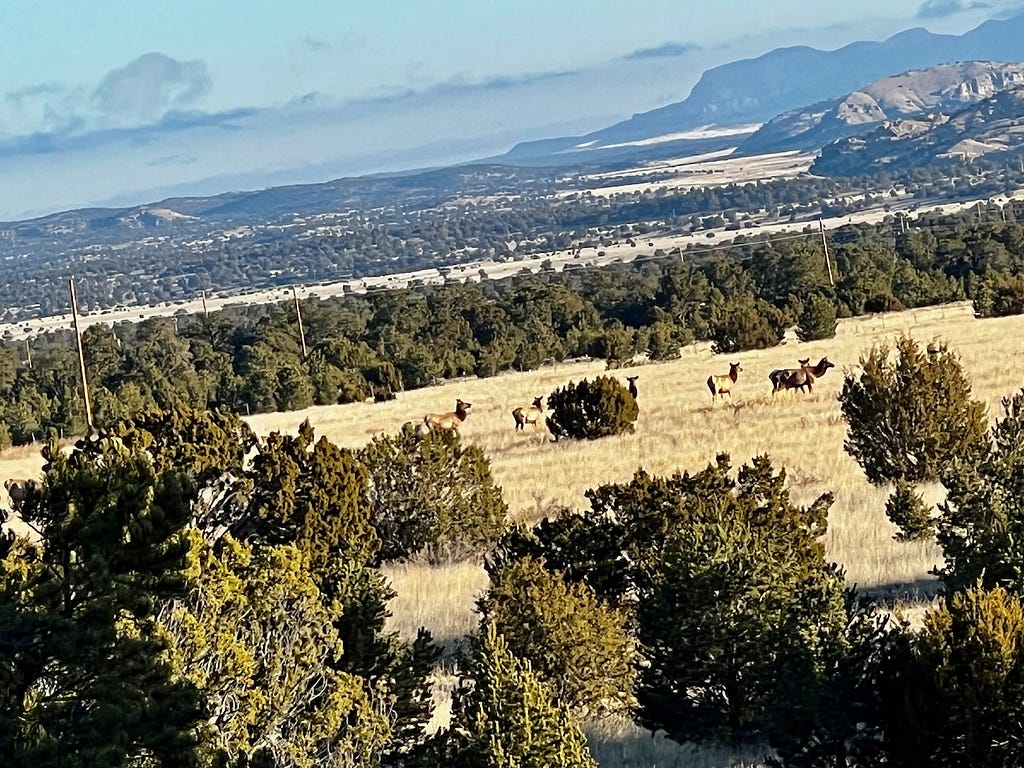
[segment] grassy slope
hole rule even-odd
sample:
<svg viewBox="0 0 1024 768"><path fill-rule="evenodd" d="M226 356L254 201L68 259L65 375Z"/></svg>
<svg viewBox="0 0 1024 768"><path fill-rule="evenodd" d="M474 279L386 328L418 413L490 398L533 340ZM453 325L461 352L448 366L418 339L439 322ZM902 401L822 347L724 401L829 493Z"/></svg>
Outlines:
<svg viewBox="0 0 1024 768"><path fill-rule="evenodd" d="M552 443L543 431L514 432L510 410L569 381L605 373L603 362L572 364L478 380L467 380L401 394L395 402L310 408L306 411L254 416L249 420L258 433L294 429L307 417L318 431L343 446L360 447L375 433L397 430L407 420L419 421L426 412L452 409L457 396L474 404L462 431L463 439L480 444L492 459L492 469L517 520L534 521L559 507L584 505L584 491L601 483L626 481L640 465L652 473L701 469L720 451L730 453L735 467L756 454L768 453L777 467L785 467L795 499L806 504L826 490L836 493L826 544L828 556L845 567L851 583L912 599L934 582L928 573L942 555L933 544L895 542L883 511L887 491L868 486L857 464L843 452L845 428L836 398L845 371L852 371L866 349L906 331L923 343L942 337L959 353L974 383L974 396L987 404L991 419L1001 413L999 402L1024 384L1024 317L975 321L968 303L841 321L835 340L803 344L791 339L780 347L723 358L713 355L706 346L688 347L680 360L611 372L614 376L638 375L640 414L634 435L580 443ZM420 625L429 627L440 640L451 643L474 628L473 603L487 581L478 563L459 563L436 568L412 562L388 570L399 595L392 604L394 628L411 637ZM649 738L624 725L604 727L595 739L605 765L721 765L743 757L715 752L697 754ZM812 395L785 392L773 398L767 375L773 368L794 366L798 358L828 356L838 367L819 380ZM744 366L731 403L713 404L704 382L709 374L725 372L733 359ZM24 477L38 473L42 460L22 448L0 457L0 477ZM941 499L941 487L925 488L929 501Z"/></svg>

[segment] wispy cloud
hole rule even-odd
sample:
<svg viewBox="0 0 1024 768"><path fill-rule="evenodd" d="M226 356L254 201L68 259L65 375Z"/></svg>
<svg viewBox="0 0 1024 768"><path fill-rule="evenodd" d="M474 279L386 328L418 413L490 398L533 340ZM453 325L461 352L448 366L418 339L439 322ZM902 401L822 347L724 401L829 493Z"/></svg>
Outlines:
<svg viewBox="0 0 1024 768"><path fill-rule="evenodd" d="M954 15L967 9L960 0L925 0L918 10L916 15L918 19L937 18L941 18Z"/></svg>
<svg viewBox="0 0 1024 768"><path fill-rule="evenodd" d="M663 44L655 47L638 49L627 54L623 58L628 60L632 60L681 56L696 51L700 50L700 46L693 43L667 42Z"/></svg>
<svg viewBox="0 0 1024 768"><path fill-rule="evenodd" d="M154 167L181 166L194 164L198 161L198 157L194 155L177 154L155 157L147 164Z"/></svg>
<svg viewBox="0 0 1024 768"><path fill-rule="evenodd" d="M301 37L300 43L307 51L315 53L326 52L333 50L333 46L328 41L308 35Z"/></svg>

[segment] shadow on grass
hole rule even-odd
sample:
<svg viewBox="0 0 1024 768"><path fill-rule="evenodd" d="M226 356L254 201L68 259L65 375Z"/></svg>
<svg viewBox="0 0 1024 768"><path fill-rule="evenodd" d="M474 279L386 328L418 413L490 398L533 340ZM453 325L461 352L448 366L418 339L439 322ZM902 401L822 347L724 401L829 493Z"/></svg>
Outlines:
<svg viewBox="0 0 1024 768"><path fill-rule="evenodd" d="M890 582L863 587L857 586L858 593L874 600L880 605L890 607L900 604L924 604L932 602L944 589L944 583L936 577L923 577L914 580L902 582Z"/></svg>
<svg viewBox="0 0 1024 768"><path fill-rule="evenodd" d="M764 765L764 749L751 747L733 747L714 744L703 745L675 743L661 733L655 734L639 728L623 717L588 724L585 729L589 745L597 764L603 768L737 768L757 768Z"/></svg>

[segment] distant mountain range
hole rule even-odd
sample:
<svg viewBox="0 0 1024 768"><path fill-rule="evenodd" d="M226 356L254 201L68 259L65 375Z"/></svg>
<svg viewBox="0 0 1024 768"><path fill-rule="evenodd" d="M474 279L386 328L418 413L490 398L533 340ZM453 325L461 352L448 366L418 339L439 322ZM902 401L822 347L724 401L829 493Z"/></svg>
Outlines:
<svg viewBox="0 0 1024 768"><path fill-rule="evenodd" d="M1024 85L1000 91L991 96L952 113L930 112L916 118L888 121L865 135L845 138L826 145L812 167L814 173L833 176L869 174L878 171L898 171L927 166L943 160L962 160L980 157L1019 154L1024 150Z"/></svg>
<svg viewBox="0 0 1024 768"><path fill-rule="evenodd" d="M882 42L857 42L829 52L804 46L778 49L756 58L741 60L707 70L685 100L658 108L589 134L522 143L502 156L449 168L353 178L204 197L181 197L151 206L70 211L30 221L0 225L0 254L5 250L5 238L77 237L87 232L126 233L152 228L200 232L204 225L198 220L245 221L386 204L400 197L430 204L460 185L492 187L496 180L512 189L566 167L588 168L693 154L737 146L749 154L798 148L812 150L889 125L870 141L848 142L832 150L817 168L851 171L858 161L876 166L899 143L924 133L927 126L937 127L936 118L925 118L926 112L950 116L964 107L1024 83L1024 64L1000 63L1024 61L1024 14L1006 20L991 20L962 35L938 35L919 28L901 32ZM985 146L957 147L952 135L956 121L930 138L937 152L970 155L1014 144L1010 141L976 138ZM968 128L980 137L979 116ZM998 110L1010 110L1009 103L998 102ZM873 149L864 149L878 140L884 143Z"/></svg>
<svg viewBox="0 0 1024 768"><path fill-rule="evenodd" d="M740 151L747 154L758 154L796 149L817 150L836 140L867 133L885 122L918 117L928 113L952 114L1005 90L1024 84L1024 63L964 62L914 70L883 78L842 97L786 112L771 119L739 146Z"/></svg>
<svg viewBox="0 0 1024 768"><path fill-rule="evenodd" d="M556 138L517 145L500 159L533 164L570 164L648 153L655 147L674 153L737 145L735 134L723 141L702 136L692 140L685 137L669 138L707 126L734 126L769 121L779 114L844 97L868 84L898 73L962 61L1024 61L1024 14L1006 20L991 20L962 35L939 35L920 28L903 31L882 42L855 42L834 51L824 51L804 46L777 49L756 58L735 61L706 71L687 99L638 115L617 124L582 136Z"/></svg>

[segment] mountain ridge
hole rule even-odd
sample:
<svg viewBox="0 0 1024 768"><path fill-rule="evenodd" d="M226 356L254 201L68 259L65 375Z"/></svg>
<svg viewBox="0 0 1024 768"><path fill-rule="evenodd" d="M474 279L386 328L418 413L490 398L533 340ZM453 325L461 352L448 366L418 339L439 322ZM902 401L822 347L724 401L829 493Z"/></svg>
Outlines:
<svg viewBox="0 0 1024 768"><path fill-rule="evenodd" d="M554 164L578 161L582 157L592 158L601 152L603 145L654 137L710 125L727 125L763 122L787 111L840 97L874 81L896 73L959 61L1024 61L1024 13L1004 20L989 20L962 35L935 34L919 27L903 30L882 41L856 41L829 52L806 45L778 48L757 57L738 60L706 70L685 100L665 105L581 136L553 138L517 144L501 159L538 161L543 158Z"/></svg>

